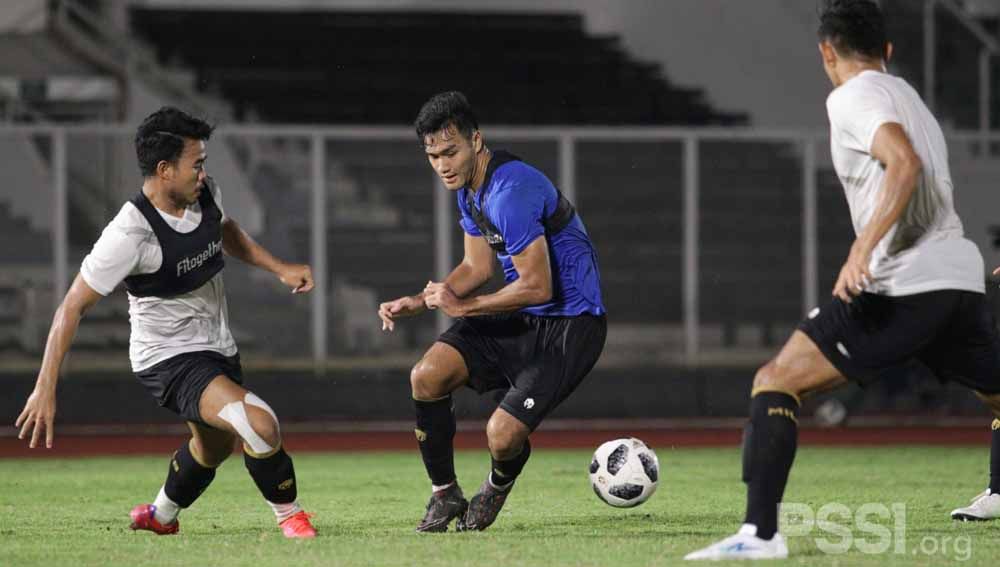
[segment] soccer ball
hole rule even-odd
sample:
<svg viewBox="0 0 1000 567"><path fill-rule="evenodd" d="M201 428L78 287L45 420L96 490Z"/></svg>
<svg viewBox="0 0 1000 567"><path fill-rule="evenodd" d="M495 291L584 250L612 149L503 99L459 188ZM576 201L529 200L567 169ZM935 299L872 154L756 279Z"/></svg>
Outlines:
<svg viewBox="0 0 1000 567"><path fill-rule="evenodd" d="M658 485L659 467L658 460L654 452L641 441L635 438L623 438L603 443L595 452L589 468L591 484L596 495L603 501L611 506L624 508L637 506L649 499L656 490Z"/></svg>

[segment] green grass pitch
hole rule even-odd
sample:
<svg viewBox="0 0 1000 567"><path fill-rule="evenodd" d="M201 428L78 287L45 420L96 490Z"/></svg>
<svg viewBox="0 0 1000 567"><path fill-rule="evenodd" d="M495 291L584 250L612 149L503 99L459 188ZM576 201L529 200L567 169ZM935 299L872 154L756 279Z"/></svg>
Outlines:
<svg viewBox="0 0 1000 567"><path fill-rule="evenodd" d="M738 449L658 449L662 478L658 491L648 503L628 511L611 508L594 497L587 478L588 451L536 450L496 524L484 533L417 534L413 532L430 492L418 452L376 453L295 454L301 504L312 513L320 535L315 541L284 541L238 457L225 463L207 494L181 516L181 534L167 537L128 530L127 513L134 504L151 501L163 480L168 457L0 460L0 565L295 565L557 566L562 565L628 566L675 565L688 552L734 532L742 519L744 496ZM817 510L828 503L840 503L853 513L865 504L905 506L905 539L898 538L899 517L868 516L894 538L884 553L864 553L856 541L845 554L826 554L816 543L817 537L843 544L842 534L818 530L790 539L791 558L784 565L1000 565L1000 523L956 523L947 514L983 488L987 482L988 448L804 448L800 450L785 498ZM485 476L489 462L486 451L459 452L457 459L459 477L468 498ZM855 539L879 539L842 518L835 518Z"/></svg>

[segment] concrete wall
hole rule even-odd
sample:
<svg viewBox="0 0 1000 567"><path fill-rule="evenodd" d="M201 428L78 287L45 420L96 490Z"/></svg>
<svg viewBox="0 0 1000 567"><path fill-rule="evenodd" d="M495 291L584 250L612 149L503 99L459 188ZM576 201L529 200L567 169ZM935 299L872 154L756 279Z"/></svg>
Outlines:
<svg viewBox="0 0 1000 567"><path fill-rule="evenodd" d="M7 203L11 208L13 216L26 218L34 229L47 232L51 230L53 217L53 201L52 180L48 165L40 154L30 136L22 134L2 134L0 138L0 154L3 158L2 163L9 165L3 168L3 181L0 185L0 203Z"/></svg>
<svg viewBox="0 0 1000 567"><path fill-rule="evenodd" d="M0 4L0 33L25 33L38 31L44 28L46 21L46 8L47 0L3 0Z"/></svg>

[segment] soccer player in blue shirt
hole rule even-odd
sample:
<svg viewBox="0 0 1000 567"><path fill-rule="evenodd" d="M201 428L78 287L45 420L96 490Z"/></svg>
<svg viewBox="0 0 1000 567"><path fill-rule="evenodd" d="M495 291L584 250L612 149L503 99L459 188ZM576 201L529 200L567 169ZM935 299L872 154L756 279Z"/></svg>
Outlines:
<svg viewBox="0 0 1000 567"><path fill-rule="evenodd" d="M457 517L456 530L483 530L493 523L530 454L529 435L551 411L574 391L598 360L606 339L606 321L595 251L580 216L543 173L507 152L489 150L467 99L459 91L436 94L422 106L414 125L429 161L448 191L456 192L464 232L464 258L442 282L429 282L421 293L380 304L379 313L384 330L392 331L398 319L438 308L458 320L442 334L410 372L416 415L416 434L433 493L417 532L442 532ZM492 460L492 469L471 502L466 501L457 482L453 460L454 415L451 393L465 384L480 393L500 389L507 391L485 428ZM495 293L473 295L491 276L495 267L494 254L503 267L506 285Z"/></svg>

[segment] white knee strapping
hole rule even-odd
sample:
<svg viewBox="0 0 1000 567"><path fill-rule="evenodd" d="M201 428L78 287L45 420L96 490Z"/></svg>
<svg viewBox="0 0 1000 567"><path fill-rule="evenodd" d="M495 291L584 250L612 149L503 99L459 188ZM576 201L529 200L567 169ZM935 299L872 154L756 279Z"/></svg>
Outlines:
<svg viewBox="0 0 1000 567"><path fill-rule="evenodd" d="M232 424L242 439L250 448L254 452L260 454L267 454L275 449L262 439L252 427L249 422L244 405L243 401L235 401L227 404L222 408L218 414L220 418ZM248 404L251 401L247 399Z"/></svg>
<svg viewBox="0 0 1000 567"><path fill-rule="evenodd" d="M246 404L251 405L264 410L271 416L277 426L280 424L275 413L269 405L263 400L251 392L248 392L245 397Z"/></svg>

